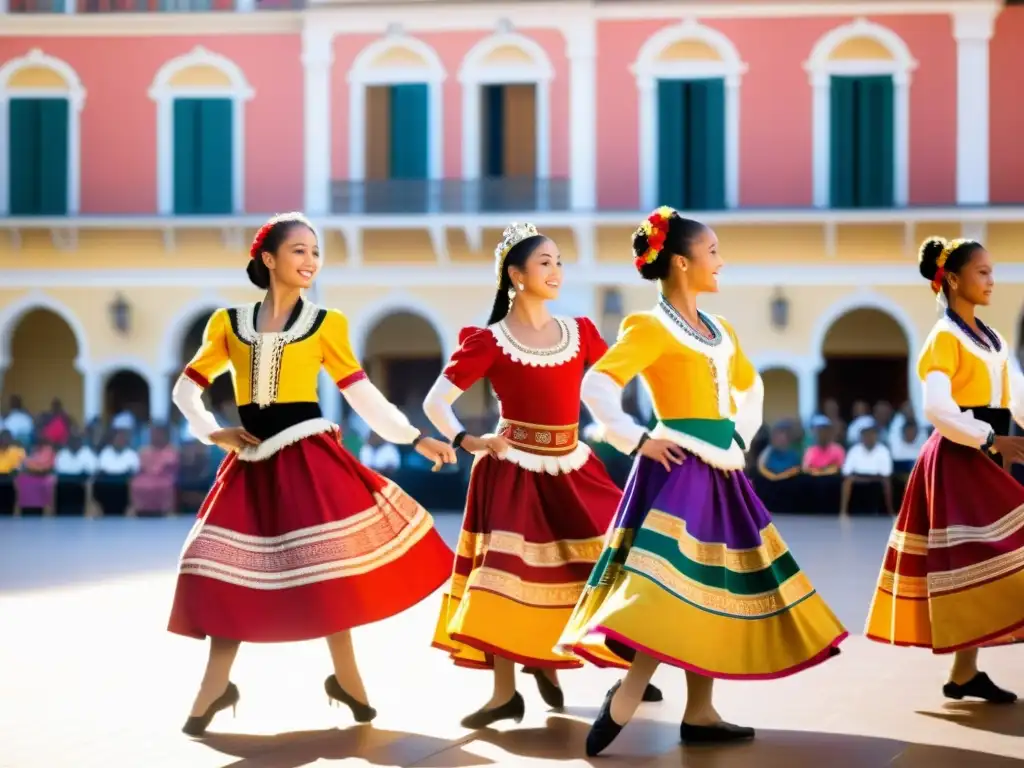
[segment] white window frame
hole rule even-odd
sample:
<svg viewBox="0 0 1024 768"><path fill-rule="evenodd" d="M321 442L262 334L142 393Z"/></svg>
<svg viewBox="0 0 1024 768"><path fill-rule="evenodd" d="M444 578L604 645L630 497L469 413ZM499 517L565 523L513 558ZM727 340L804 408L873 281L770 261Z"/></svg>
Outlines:
<svg viewBox="0 0 1024 768"><path fill-rule="evenodd" d="M909 201L910 132L910 84L917 64L904 40L892 30L863 18L859 18L849 23L832 29L818 40L804 66L812 89L813 205L819 208L830 208L831 164L831 79L833 75L858 76L887 75L893 77L894 93L893 203L897 207L905 207ZM846 41L861 38L873 40L885 48L893 57L889 60L831 60L831 54Z"/></svg>
<svg viewBox="0 0 1024 768"><path fill-rule="evenodd" d="M10 142L9 103L12 98L65 98L69 101L68 126L67 198L66 203L67 215L72 216L79 214L81 185L81 113L84 106L86 92L76 71L66 62L36 48L31 50L24 56L12 59L0 66L0 216L8 216L10 211L10 175L9 160ZM10 87L9 82L16 73L27 68L41 68L50 69L64 80L66 87L48 87L30 88Z"/></svg>
<svg viewBox="0 0 1024 768"><path fill-rule="evenodd" d="M241 68L225 56L212 52L198 45L191 52L167 61L158 71L149 90L149 95L157 106L157 210L162 215L174 215L174 100L180 98L207 99L229 99L232 103L232 207L235 214L245 213L245 103L255 95ZM203 66L216 68L227 77L230 84L226 86L196 87L180 87L170 84L175 75L186 69Z"/></svg>
<svg viewBox="0 0 1024 768"><path fill-rule="evenodd" d="M639 96L639 196L642 210L650 210L661 204L658 195L659 160L658 156L657 81L665 79L725 79L725 204L728 209L739 208L740 176L740 88L742 77L748 69L732 41L722 33L691 19L681 23L661 29L643 44L631 69L636 78ZM718 53L720 61L658 61L659 55L676 42L693 41L706 44Z"/></svg>

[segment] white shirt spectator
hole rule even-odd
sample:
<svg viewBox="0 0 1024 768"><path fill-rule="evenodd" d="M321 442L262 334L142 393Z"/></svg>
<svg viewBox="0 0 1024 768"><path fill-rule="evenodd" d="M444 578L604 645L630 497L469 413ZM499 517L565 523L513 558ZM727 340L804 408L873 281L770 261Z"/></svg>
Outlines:
<svg viewBox="0 0 1024 768"><path fill-rule="evenodd" d="M87 446L82 446L76 452L66 447L61 449L57 454L55 461L55 472L59 475L73 476L92 475L97 471L97 455Z"/></svg>
<svg viewBox="0 0 1024 768"><path fill-rule="evenodd" d="M97 464L100 472L110 475L119 475L134 474L139 471L140 467L138 454L130 448L119 451L111 446L107 446L100 451Z"/></svg>
<svg viewBox="0 0 1024 768"><path fill-rule="evenodd" d="M133 432L136 426L136 419L133 413L128 410L122 410L114 416L111 422L111 429L115 431L122 431Z"/></svg>
<svg viewBox="0 0 1024 768"><path fill-rule="evenodd" d="M893 461L916 461L928 437L928 435L925 430L919 428L913 442L907 442L904 438L902 431L890 433L890 446L891 456Z"/></svg>
<svg viewBox="0 0 1024 768"><path fill-rule="evenodd" d="M34 422L31 416L26 412L22 410L13 410L2 421L2 428L10 432L15 441L22 442L27 442L32 436L34 429Z"/></svg>
<svg viewBox="0 0 1024 768"><path fill-rule="evenodd" d="M893 468L893 460L888 448L883 443L877 443L870 449L862 443L857 443L848 450L842 470L844 477L853 475L887 477L892 476Z"/></svg>
<svg viewBox="0 0 1024 768"><path fill-rule="evenodd" d="M400 453L394 444L386 443L375 447L365 443L360 450L360 462L365 466L376 471L382 472L395 471L400 467L401 461Z"/></svg>

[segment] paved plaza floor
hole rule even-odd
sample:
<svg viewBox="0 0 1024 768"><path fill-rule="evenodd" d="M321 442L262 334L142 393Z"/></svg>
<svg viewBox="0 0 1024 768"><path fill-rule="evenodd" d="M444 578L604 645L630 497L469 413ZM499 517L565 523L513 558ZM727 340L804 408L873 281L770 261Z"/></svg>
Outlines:
<svg viewBox="0 0 1024 768"><path fill-rule="evenodd" d="M617 766L692 768L947 768L1000 768L1024 763L1024 703L1003 708L945 701L940 692L949 660L919 650L891 648L865 641L861 634L890 521L780 518L779 527L801 564L853 634L840 657L807 672L780 681L718 684L718 708L728 719L759 728L755 742L732 747L682 748L677 739L685 691L682 672L662 666L654 679L667 695L661 704L646 704L604 757L587 760L583 750L584 737L606 691L621 673L589 667L562 675L568 707L556 713L542 703L532 678L521 678L520 689L527 701L527 719L474 733L461 728L458 720L489 696L489 673L454 668L429 642L440 598L437 594L405 614L354 633L361 666L378 718L371 726L354 726L346 709L329 708L321 684L331 668L324 642L243 647L232 677L243 693L236 720L227 712L217 716L205 740L193 741L179 733L201 674L206 645L165 632L177 555L191 519L12 519L0 519L0 768L301 768L307 766L413 766L439 768L482 766ZM982 665L996 681L1024 695L1024 646L983 652ZM455 542L459 517L438 514L438 523L449 542Z"/></svg>

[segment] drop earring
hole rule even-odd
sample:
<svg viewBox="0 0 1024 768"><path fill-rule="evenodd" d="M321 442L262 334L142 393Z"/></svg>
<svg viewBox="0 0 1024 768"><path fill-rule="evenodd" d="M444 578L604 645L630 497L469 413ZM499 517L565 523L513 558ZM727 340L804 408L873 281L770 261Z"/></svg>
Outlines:
<svg viewBox="0 0 1024 768"><path fill-rule="evenodd" d="M520 283L517 284L517 287L520 292L524 291L524 284L520 282Z"/></svg>
<svg viewBox="0 0 1024 768"><path fill-rule="evenodd" d="M508 298L510 304L515 300L516 293L514 288L510 287L507 292Z"/></svg>

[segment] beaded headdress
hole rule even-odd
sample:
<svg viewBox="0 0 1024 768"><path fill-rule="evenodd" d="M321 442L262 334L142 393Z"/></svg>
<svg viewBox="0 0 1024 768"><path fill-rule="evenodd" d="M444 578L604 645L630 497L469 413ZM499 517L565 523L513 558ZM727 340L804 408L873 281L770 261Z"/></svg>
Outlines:
<svg viewBox="0 0 1024 768"><path fill-rule="evenodd" d="M536 226L530 223L518 223L514 222L503 231L502 239L495 249L495 256L497 281L500 287L505 259L512 248L524 240L540 234Z"/></svg>

